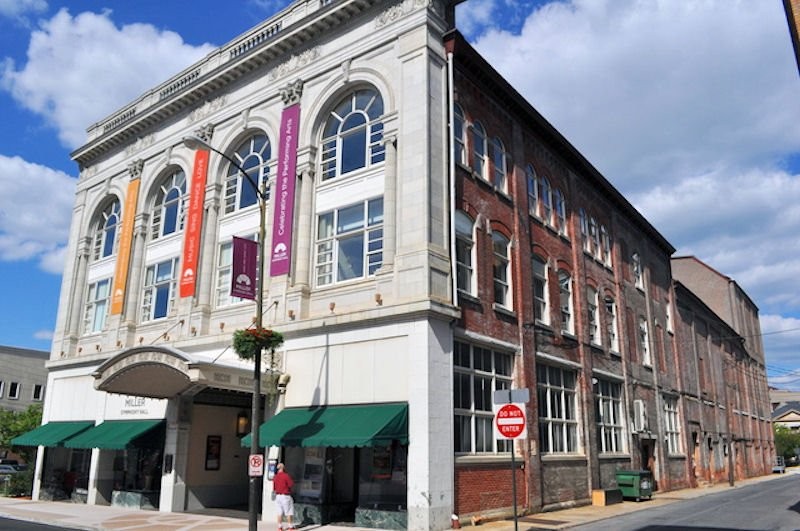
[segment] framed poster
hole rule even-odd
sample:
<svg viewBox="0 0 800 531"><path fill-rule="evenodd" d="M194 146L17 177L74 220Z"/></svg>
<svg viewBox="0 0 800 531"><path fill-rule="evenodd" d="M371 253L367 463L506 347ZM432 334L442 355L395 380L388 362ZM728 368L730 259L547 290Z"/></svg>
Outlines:
<svg viewBox="0 0 800 531"><path fill-rule="evenodd" d="M217 435L209 435L207 438L206 448L205 467L206 470L220 470L221 446L221 436Z"/></svg>

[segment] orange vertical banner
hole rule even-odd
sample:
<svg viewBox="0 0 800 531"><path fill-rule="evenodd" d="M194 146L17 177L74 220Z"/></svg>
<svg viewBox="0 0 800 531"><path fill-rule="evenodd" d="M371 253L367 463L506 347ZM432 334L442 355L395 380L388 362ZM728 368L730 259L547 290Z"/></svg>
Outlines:
<svg viewBox="0 0 800 531"><path fill-rule="evenodd" d="M134 222L139 189L141 180L137 178L129 182L124 206L118 253L115 269L113 288L112 293L110 314L117 315L122 313L128 276L128 272L133 240Z"/></svg>
<svg viewBox="0 0 800 531"><path fill-rule="evenodd" d="M203 221L205 187L207 176L209 154L208 150L196 150L190 192L190 197L187 221L184 237L184 242L182 262L182 269L180 279L180 297L187 297L195 295L196 276L202 231Z"/></svg>

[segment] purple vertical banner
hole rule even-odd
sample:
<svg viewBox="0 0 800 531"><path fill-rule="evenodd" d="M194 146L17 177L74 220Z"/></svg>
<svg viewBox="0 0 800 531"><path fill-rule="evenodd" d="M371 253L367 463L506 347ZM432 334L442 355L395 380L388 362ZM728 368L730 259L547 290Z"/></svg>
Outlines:
<svg viewBox="0 0 800 531"><path fill-rule="evenodd" d="M274 212L270 269L271 277L289 273L290 264L296 177L298 134L300 110L300 104L295 104L287 107L283 110L280 129L278 163L278 172L275 189L272 196L274 203Z"/></svg>
<svg viewBox="0 0 800 531"><path fill-rule="evenodd" d="M254 300L256 299L256 283L258 244L256 241L242 238L233 237L231 293L232 296Z"/></svg>

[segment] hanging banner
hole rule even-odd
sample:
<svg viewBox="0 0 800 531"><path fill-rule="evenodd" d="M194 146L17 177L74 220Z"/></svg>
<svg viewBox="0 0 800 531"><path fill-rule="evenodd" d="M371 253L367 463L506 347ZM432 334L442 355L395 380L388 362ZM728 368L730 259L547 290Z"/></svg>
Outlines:
<svg viewBox="0 0 800 531"><path fill-rule="evenodd" d="M279 140L278 171L275 189L271 198L274 203L274 211L270 273L272 277L288 273L290 268L291 248L296 177L298 135L300 108L299 103L284 108L282 115Z"/></svg>
<svg viewBox="0 0 800 531"><path fill-rule="evenodd" d="M180 279L180 297L189 297L195 295L196 277L203 221L205 185L206 183L209 154L208 150L196 150L193 171L191 182L190 199L187 220L184 236L184 242L182 262L182 269Z"/></svg>
<svg viewBox="0 0 800 531"><path fill-rule="evenodd" d="M141 179L137 178L129 182L124 206L118 253L115 269L110 311L110 315L118 315L122 313L125 293L127 282L129 264L133 239L134 221L140 183Z"/></svg>
<svg viewBox="0 0 800 531"><path fill-rule="evenodd" d="M256 283L257 265L258 243L255 241L243 238L233 237L231 287L230 295L251 300L256 300Z"/></svg>

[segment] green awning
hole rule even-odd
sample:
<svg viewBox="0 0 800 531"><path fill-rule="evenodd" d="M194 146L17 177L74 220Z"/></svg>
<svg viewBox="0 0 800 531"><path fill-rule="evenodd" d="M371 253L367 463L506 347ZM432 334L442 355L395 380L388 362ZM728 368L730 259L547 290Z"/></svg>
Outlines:
<svg viewBox="0 0 800 531"><path fill-rule="evenodd" d="M259 446L340 447L359 447L388 446L395 440L408 445L408 407L406 403L388 404L330 406L286 409L261 425L259 432ZM248 447L252 436L248 435L242 439L242 446Z"/></svg>
<svg viewBox="0 0 800 531"><path fill-rule="evenodd" d="M66 421L62 422L50 422L36 428L11 440L12 446L45 446L49 447L60 446L68 439L88 429L94 425L94 421Z"/></svg>
<svg viewBox="0 0 800 531"><path fill-rule="evenodd" d="M164 422L161 418L154 420L122 420L106 421L86 431L81 433L65 442L64 446L71 448L80 448L87 449L91 448L110 449L125 449L136 439L144 435Z"/></svg>

